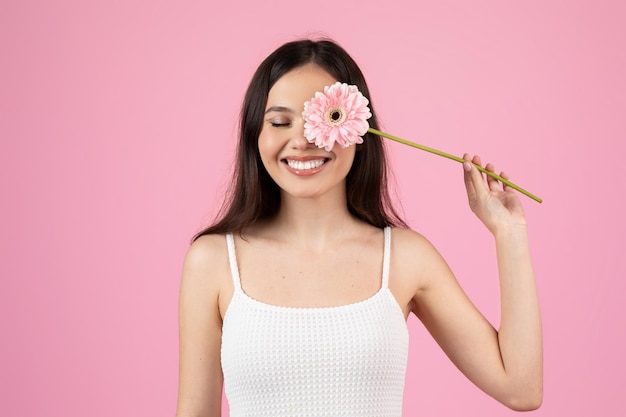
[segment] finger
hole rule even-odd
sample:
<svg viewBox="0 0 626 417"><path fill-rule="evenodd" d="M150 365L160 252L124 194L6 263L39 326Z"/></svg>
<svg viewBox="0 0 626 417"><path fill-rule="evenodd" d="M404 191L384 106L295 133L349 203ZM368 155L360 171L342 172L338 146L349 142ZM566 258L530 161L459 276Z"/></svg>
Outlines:
<svg viewBox="0 0 626 417"><path fill-rule="evenodd" d="M499 183L497 179L491 176L487 175L487 179L488 187L491 191L496 191L501 189ZM494 168L493 164L489 163L485 166L486 170L493 173L494 172Z"/></svg>
<svg viewBox="0 0 626 417"><path fill-rule="evenodd" d="M480 156L476 155L472 158L472 163L478 166L482 167L482 162ZM481 178L485 177L484 176L482 172L478 170L478 172Z"/></svg>
<svg viewBox="0 0 626 417"><path fill-rule="evenodd" d="M476 155L472 158L472 162L477 165L480 166L482 166L482 164L480 156Z"/></svg>
<svg viewBox="0 0 626 417"><path fill-rule="evenodd" d="M475 193L476 197L480 199L484 199L489 192L485 183L481 172L475 167L471 165L471 170L467 173L470 177ZM481 161L479 156L475 156L472 158L472 162L477 165L481 166Z"/></svg>
<svg viewBox="0 0 626 417"><path fill-rule="evenodd" d="M508 174L503 171L500 174L500 176L508 181L510 181L510 178ZM504 191L505 190L510 189L510 188L506 183L502 183Z"/></svg>
<svg viewBox="0 0 626 417"><path fill-rule="evenodd" d="M470 201L476 199L476 192L472 180L472 174L471 172L473 168L469 155L466 152L463 156L463 158L466 162L463 163L464 175L464 181L467 192L468 198Z"/></svg>

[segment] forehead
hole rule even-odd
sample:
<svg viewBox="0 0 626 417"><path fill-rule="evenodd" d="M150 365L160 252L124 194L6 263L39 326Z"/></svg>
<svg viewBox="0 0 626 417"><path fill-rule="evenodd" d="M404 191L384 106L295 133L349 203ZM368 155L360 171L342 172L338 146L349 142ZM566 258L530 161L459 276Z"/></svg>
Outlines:
<svg viewBox="0 0 626 417"><path fill-rule="evenodd" d="M314 96L316 92L322 92L325 86L329 86L333 84L337 81L333 76L315 64L307 64L307 65L293 69L279 78L269 91L268 98L267 108L274 106L280 106L287 107L297 112L303 111L304 103Z"/></svg>

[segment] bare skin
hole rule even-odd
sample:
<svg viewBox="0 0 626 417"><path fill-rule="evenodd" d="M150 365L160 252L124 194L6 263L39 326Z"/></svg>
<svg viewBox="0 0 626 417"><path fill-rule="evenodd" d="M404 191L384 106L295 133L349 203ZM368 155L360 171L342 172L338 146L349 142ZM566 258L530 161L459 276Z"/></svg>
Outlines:
<svg viewBox="0 0 626 417"><path fill-rule="evenodd" d="M268 97L268 111L273 106L283 110L268 112L259 139L259 146L264 164L282 190L281 209L276 217L259 222L245 232L245 241L236 236L236 247L243 290L251 297L269 304L296 307L323 307L349 304L371 297L381 286L383 231L352 217L346 208L345 178L354 154L354 147L326 151L308 143L303 136L302 103L335 81L330 75L314 65L308 65L287 73L273 87ZM539 407L542 397L542 343L540 315L528 245L526 222L520 202L514 191L483 175L469 164L464 164L464 177L470 208L495 237L501 293L501 325L497 331L470 302L442 257L424 237L414 231L396 228L392 232L392 242L389 286L406 318L412 313L418 317L457 367L482 390L512 409L529 410ZM233 291L224 236L202 236L190 248L184 263L179 304L180 336L180 378L177 417L220 416L223 379L220 362L221 328ZM285 165L285 158L325 158L324 167L313 175L299 175ZM480 166L480 157L470 159ZM494 167L488 163L484 168L493 171Z"/></svg>

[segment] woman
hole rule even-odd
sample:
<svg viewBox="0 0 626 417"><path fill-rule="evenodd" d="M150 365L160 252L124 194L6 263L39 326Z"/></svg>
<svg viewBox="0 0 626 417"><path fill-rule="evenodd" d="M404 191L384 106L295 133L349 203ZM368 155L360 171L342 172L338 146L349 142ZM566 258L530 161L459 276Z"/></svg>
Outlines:
<svg viewBox="0 0 626 417"><path fill-rule="evenodd" d="M542 397L542 349L540 316L528 246L526 222L517 195L491 178L486 179L468 162L464 163L464 178L471 209L495 237L501 290L501 327L497 332L467 298L441 256L423 236L408 229L393 209L387 191L385 153L380 138L367 132L362 144L343 148L336 145L329 151L315 146L304 137L303 104L317 92L338 81L356 86L368 98L368 88L358 66L342 48L330 41L303 40L282 45L259 66L248 88L242 110L237 165L230 196L217 222L197 235L185 258L180 295L180 370L178 416L220 416L223 383L232 416L400 416L408 347L407 316L415 313L458 368L481 389L512 409L527 410L539 407ZM377 128L376 116L371 104L370 126ZM477 155L470 160L480 166Z"/></svg>

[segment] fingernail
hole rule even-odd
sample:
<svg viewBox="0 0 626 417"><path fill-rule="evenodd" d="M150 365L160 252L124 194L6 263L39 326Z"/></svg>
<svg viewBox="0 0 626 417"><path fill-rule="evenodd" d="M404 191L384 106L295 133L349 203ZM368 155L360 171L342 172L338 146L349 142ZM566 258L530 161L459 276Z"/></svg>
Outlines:
<svg viewBox="0 0 626 417"><path fill-rule="evenodd" d="M470 172L472 168L471 164L469 162L465 161L463 164L464 169L466 172Z"/></svg>

